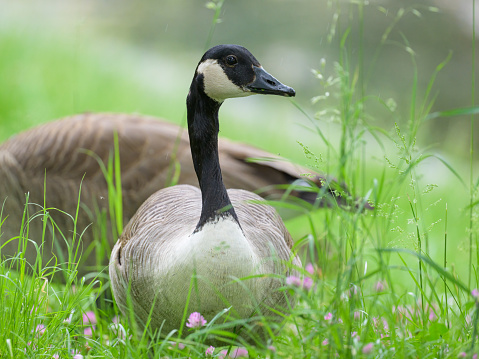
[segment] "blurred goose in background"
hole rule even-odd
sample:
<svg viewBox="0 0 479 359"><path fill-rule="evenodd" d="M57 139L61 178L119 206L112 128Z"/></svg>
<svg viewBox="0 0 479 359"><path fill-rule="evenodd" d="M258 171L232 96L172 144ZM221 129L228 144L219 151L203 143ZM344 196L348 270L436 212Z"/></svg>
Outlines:
<svg viewBox="0 0 479 359"><path fill-rule="evenodd" d="M29 215L33 216L45 206L57 225L55 247L52 242L51 225L48 223L43 252L43 265L52 258L52 250L61 262L66 262L66 242L59 237L59 229L67 239L72 236L74 228L71 216L75 216L81 184L81 205L78 215L76 230L79 235L87 228L83 234L81 246L84 252L80 266L80 276L96 268L98 261L106 265L109 250L117 238L106 229L110 246L105 253L94 245L93 237L105 238L105 230L98 225L100 217L108 217L108 186L97 159L90 154L94 153L105 166L114 149L114 132L118 133L123 203L123 223L127 223L144 201L156 191L171 184L176 172L178 184L197 185L198 181L193 168L188 136L185 130L176 125L151 117L136 115L106 113L92 114L86 113L47 123L14 136L0 145L0 200L3 205L2 218L7 217L0 228L0 239L1 245L20 234L26 193L29 193ZM311 171L284 161L269 153L241 143L236 143L220 138L218 142L223 180L227 187L256 191L263 197L277 199L284 195L284 186L305 178L299 176ZM44 223L39 216L30 221L28 237L40 243ZM290 195L313 204L317 199L317 192L293 190ZM2 248L2 256L14 256L18 250L18 240L13 240ZM311 185L321 187L326 183L326 178L316 175L307 178ZM30 263L35 263L36 253L35 247L31 243L27 246L26 257ZM322 189L336 198L339 202L344 202L328 186ZM265 160L251 162L250 158L260 158Z"/></svg>
<svg viewBox="0 0 479 359"><path fill-rule="evenodd" d="M223 181L218 148L219 109L225 99L260 93L294 97L294 90L282 84L264 70L252 54L243 47L235 45L218 45L207 51L197 66L187 98L187 117L192 159L200 188L189 185L177 185L160 190L147 199L130 221L113 249L110 260L110 275L112 291L120 309L128 316L131 308L140 326L150 319L149 328L153 330L161 328L163 335L180 328L185 307L188 306L188 312L200 312L208 321L225 308L231 307L230 316L245 319L260 314L281 320L281 311L288 307L288 296L281 288L284 284L282 278L295 272L294 268L302 265L299 259L292 251L293 241L276 210L263 202L261 197L249 191L234 189L227 190ZM249 328L245 341L264 334L261 324ZM188 292L192 280L196 282L190 298ZM239 283L237 279L259 275Z"/></svg>

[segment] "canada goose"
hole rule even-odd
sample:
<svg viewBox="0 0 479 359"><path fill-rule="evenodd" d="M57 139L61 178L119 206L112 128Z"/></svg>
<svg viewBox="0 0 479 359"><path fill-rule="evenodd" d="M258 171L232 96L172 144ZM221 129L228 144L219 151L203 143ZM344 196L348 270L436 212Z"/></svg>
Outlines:
<svg viewBox="0 0 479 359"><path fill-rule="evenodd" d="M248 318L258 310L278 319L280 314L267 308L286 308L287 297L279 289L284 284L278 276L296 272L291 267L301 266L300 260L291 250L293 244L291 236L273 207L259 203L261 197L248 191L226 188L223 182L218 155L218 110L226 98L247 96L258 93L291 96L295 95L294 90L278 81L264 70L252 54L243 47L235 45L219 45L208 50L198 63L187 98L187 117L192 157L200 189L189 185L179 185L163 189L152 195L140 208L128 224L112 251L109 270L112 290L118 305L125 314L129 312L128 296L131 296L132 308L140 326L148 322L151 309L150 329L161 329L164 336L174 329L179 329L187 301L188 293L193 274L197 277L188 306L188 312L200 312L208 321L225 308L231 306L235 317ZM234 279L263 274L267 276L246 280L239 283ZM249 334L263 334L259 324Z"/></svg>

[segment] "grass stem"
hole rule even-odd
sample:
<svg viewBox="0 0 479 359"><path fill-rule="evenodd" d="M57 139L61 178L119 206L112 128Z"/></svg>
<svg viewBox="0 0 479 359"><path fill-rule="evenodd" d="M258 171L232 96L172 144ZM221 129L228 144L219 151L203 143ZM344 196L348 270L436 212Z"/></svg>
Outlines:
<svg viewBox="0 0 479 359"><path fill-rule="evenodd" d="M474 181L474 120L475 116L472 113L470 121L470 184L469 182L470 190L469 217L469 260L468 283L469 288L471 288L472 268L473 239L473 218L475 190ZM471 72L471 106L475 107L475 65L476 67L475 58L475 43L476 39L475 34L475 0L472 0L472 19L471 58L472 63Z"/></svg>

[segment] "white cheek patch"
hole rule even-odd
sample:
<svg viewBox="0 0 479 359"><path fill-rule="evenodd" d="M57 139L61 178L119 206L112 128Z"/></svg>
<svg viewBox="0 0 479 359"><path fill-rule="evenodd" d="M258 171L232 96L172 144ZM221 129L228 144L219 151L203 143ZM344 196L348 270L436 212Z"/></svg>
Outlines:
<svg viewBox="0 0 479 359"><path fill-rule="evenodd" d="M208 59L199 64L196 73L203 74L204 80L204 91L209 97L219 102L223 102L226 98L241 97L251 95L254 93L239 87L230 80L216 60Z"/></svg>

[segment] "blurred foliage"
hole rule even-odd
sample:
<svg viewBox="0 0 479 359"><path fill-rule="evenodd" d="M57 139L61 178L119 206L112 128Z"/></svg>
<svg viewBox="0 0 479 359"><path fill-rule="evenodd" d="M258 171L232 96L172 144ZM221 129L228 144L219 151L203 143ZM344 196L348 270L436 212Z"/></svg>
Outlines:
<svg viewBox="0 0 479 359"><path fill-rule="evenodd" d="M24 127L71 113L92 110L136 111L169 117L178 122L182 111L162 110L162 105L177 104L184 95L192 68L205 48L213 16L205 1L192 0L132 1L64 1L54 0L39 2L28 0L12 2L3 0L0 18L0 57L2 82L6 87L0 101L1 139L22 127L16 125L25 116L39 116L26 122ZM437 96L433 111L469 106L471 102L471 39L462 29L458 20L442 8L434 8L436 1L396 1L342 2L327 0L300 0L296 1L268 0L226 1L211 43L239 43L251 49L269 71L297 90L299 103L312 111L321 110L317 105L313 107L309 102L312 97L321 95L322 89L309 70L319 68L322 57L331 65L325 70L334 73L333 63L341 56L338 45L346 29L350 28L348 50L356 60L350 67L363 66L368 76L362 79L365 91L387 101L393 98L398 107L394 116L373 108L378 124L388 130L408 116L413 70L409 53L414 50L418 74L418 98L422 95L435 68L452 51L452 59L438 76L433 92ZM139 86L108 72L108 66L115 68L119 62L122 72L135 71L146 66L144 62L138 63L138 58L152 57L152 64L160 58L166 60L164 72L178 75L163 79L145 74L145 79L161 82L160 87L172 86L178 93L172 91L156 92L157 107L149 105L134 96ZM432 120L423 134L428 143L441 143L440 148L462 155L468 152L469 121L456 118ZM119 51L117 44L132 48L138 55L125 61L125 50ZM83 101L83 94L90 92L94 102ZM92 45L103 48L103 52L91 52ZM25 113L25 108L34 104L37 110ZM60 106L58 111L46 110L49 106Z"/></svg>

